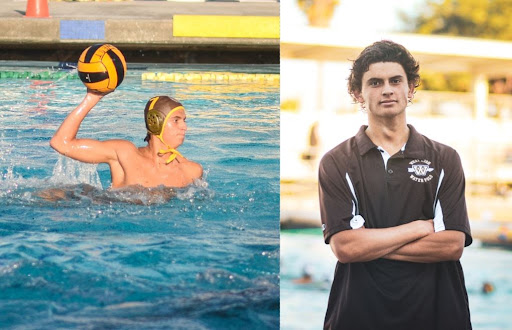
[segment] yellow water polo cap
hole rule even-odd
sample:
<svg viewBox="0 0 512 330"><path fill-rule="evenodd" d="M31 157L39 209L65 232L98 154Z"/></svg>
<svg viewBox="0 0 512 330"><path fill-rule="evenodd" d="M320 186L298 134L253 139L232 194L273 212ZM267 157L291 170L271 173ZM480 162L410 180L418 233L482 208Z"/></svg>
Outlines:
<svg viewBox="0 0 512 330"><path fill-rule="evenodd" d="M147 103L144 112L145 122L147 130L150 133L159 136L163 133L163 130L168 119L170 118L171 114L180 109L184 109L183 105L175 99L167 96L157 96L150 99Z"/></svg>
<svg viewBox="0 0 512 330"><path fill-rule="evenodd" d="M145 140L149 142L149 134L152 134L158 137L168 148L158 152L161 154L169 153L171 154L167 162L168 163L175 159L177 155L182 156L176 149L174 149L167 145L163 139L163 133L166 123L173 113L181 109L184 109L183 105L175 99L167 96L155 96L148 101L145 108L144 113L146 128L148 132L148 135Z"/></svg>

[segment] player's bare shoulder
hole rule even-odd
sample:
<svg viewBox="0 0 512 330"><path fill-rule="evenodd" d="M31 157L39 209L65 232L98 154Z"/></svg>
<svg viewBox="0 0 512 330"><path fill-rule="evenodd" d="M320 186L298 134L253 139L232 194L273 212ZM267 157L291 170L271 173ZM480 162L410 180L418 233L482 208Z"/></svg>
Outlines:
<svg viewBox="0 0 512 330"><path fill-rule="evenodd" d="M140 156L141 154L140 150L135 144L130 141L121 139L111 139L113 140L108 140L104 142L114 149L116 153L118 161L123 162L123 160L132 161L135 156Z"/></svg>
<svg viewBox="0 0 512 330"><path fill-rule="evenodd" d="M112 139L105 142L108 143L113 147L114 147L117 152L139 152L139 148L132 142L127 140L119 139Z"/></svg>
<svg viewBox="0 0 512 330"><path fill-rule="evenodd" d="M202 178L203 172L203 168L200 164L190 160L183 158L184 159L180 159L180 161L184 171L187 175L189 177L194 180Z"/></svg>

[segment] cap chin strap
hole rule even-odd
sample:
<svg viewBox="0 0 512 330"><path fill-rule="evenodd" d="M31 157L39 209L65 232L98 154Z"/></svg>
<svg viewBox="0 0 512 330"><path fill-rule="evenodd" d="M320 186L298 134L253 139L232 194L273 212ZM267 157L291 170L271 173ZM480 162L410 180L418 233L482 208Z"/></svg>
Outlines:
<svg viewBox="0 0 512 330"><path fill-rule="evenodd" d="M165 142L163 138L163 134L166 124L172 113L176 111L185 108L182 106L178 106L170 111L166 116L163 123L161 132L157 136L160 140L167 148L168 149L160 149L158 153L159 155L163 155L169 153L170 153L170 155L166 162L166 164L168 164L175 160L177 156L183 157L183 155L177 150L173 148L172 148L166 143Z"/></svg>
<svg viewBox="0 0 512 330"><path fill-rule="evenodd" d="M166 164L168 164L174 160L179 154L180 158L184 156L177 150L173 148L172 148L166 144L161 136L159 134L158 138L166 145L167 149L160 149L158 153L159 155L163 155L169 153L170 153L170 155L166 162Z"/></svg>

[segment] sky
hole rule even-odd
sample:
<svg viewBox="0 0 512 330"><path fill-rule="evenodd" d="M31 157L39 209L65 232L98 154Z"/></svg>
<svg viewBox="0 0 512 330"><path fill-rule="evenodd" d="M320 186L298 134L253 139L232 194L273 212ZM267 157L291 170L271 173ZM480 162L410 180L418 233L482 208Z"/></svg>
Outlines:
<svg viewBox="0 0 512 330"><path fill-rule="evenodd" d="M418 5L425 0L339 0L340 3L335 10L330 27L333 29L343 31L352 31L356 30L360 33L371 33L375 32L379 33L396 31L403 27L403 23L399 17L399 9L409 13L415 13L418 9ZM299 8L297 4L299 0L281 0L281 29L293 28L294 26L307 24L307 19L305 15Z"/></svg>

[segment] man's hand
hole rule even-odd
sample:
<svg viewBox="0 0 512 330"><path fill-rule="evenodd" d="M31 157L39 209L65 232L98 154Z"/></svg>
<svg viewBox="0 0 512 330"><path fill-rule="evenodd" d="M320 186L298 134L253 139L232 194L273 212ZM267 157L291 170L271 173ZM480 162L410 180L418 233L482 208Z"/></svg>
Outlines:
<svg viewBox="0 0 512 330"><path fill-rule="evenodd" d="M429 219L427 220L418 220L414 222L416 222L422 226L425 231L426 229L427 235L432 234L435 232L434 227L434 223L433 219Z"/></svg>
<svg viewBox="0 0 512 330"><path fill-rule="evenodd" d="M433 219L428 220L417 220L409 223L394 227L377 229L369 228L364 228L342 231L333 235L330 240L330 246L338 260L343 263L362 262L369 261L383 257L391 253L404 245L405 245L421 238L434 233Z"/></svg>
<svg viewBox="0 0 512 330"><path fill-rule="evenodd" d="M101 92L87 88L87 95L89 95L94 98L97 98L98 100L98 101L105 96L113 92L114 91L105 92Z"/></svg>
<svg viewBox="0 0 512 330"><path fill-rule="evenodd" d="M435 233L432 233L422 238L407 244L399 248L383 257L389 259L396 260L427 263L454 260L459 260L461 257L463 252L465 241L465 235L463 232L454 230L446 230Z"/></svg>

